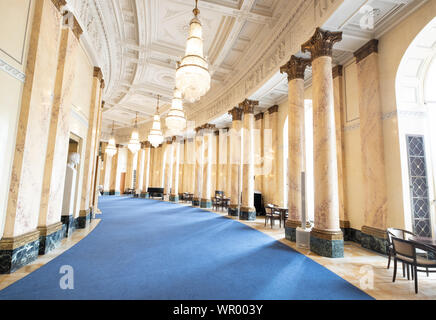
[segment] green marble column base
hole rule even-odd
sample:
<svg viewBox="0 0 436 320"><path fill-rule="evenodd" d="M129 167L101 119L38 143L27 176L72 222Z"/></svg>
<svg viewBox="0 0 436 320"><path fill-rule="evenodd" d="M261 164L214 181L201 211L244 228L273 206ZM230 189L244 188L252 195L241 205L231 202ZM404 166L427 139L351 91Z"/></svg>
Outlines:
<svg viewBox="0 0 436 320"><path fill-rule="evenodd" d="M110 191L105 191L104 190L103 195L106 196L110 195Z"/></svg>
<svg viewBox="0 0 436 320"><path fill-rule="evenodd" d="M239 215L239 210L238 205L236 205L230 204L228 208L228 215L234 217L238 217Z"/></svg>
<svg viewBox="0 0 436 320"><path fill-rule="evenodd" d="M9 274L34 261L38 258L39 248L39 231L35 229L35 231L27 233L23 235L7 238L2 238L0 241L0 274Z"/></svg>
<svg viewBox="0 0 436 320"><path fill-rule="evenodd" d="M85 210L80 210L79 213L79 217L76 218L75 223L75 228L78 229L82 229L86 228L89 224L91 220L91 210L89 209Z"/></svg>
<svg viewBox="0 0 436 320"><path fill-rule="evenodd" d="M209 199L201 199L200 206L200 208L208 208L206 209L212 208L212 201Z"/></svg>
<svg viewBox="0 0 436 320"><path fill-rule="evenodd" d="M109 196L110 195L120 196L121 195L120 191L110 190L109 192Z"/></svg>
<svg viewBox="0 0 436 320"><path fill-rule="evenodd" d="M363 248L366 248L383 254L387 254L387 235L386 230L383 230L367 226L363 226L362 228L360 242Z"/></svg>
<svg viewBox="0 0 436 320"><path fill-rule="evenodd" d="M299 227L301 227L301 221L299 221L287 220L285 224L285 238L290 241L295 242L296 242L296 229Z"/></svg>
<svg viewBox="0 0 436 320"><path fill-rule="evenodd" d="M169 201L171 202L178 203L179 201L179 196L177 195L170 195L169 197Z"/></svg>
<svg viewBox="0 0 436 320"><path fill-rule="evenodd" d="M333 232L322 230L320 230L313 228L311 232L310 239L310 250L317 254L321 256L333 258L340 258L344 257L344 244L343 235L341 231Z"/></svg>
<svg viewBox="0 0 436 320"><path fill-rule="evenodd" d="M64 233L62 227L62 222L59 222L49 226L39 227L37 228L40 233L39 240L39 255L43 255L51 251L59 246L64 236Z"/></svg>
<svg viewBox="0 0 436 320"><path fill-rule="evenodd" d="M148 192L146 193L141 193L140 197L142 198L149 199L150 198L150 194Z"/></svg>
<svg viewBox="0 0 436 320"><path fill-rule="evenodd" d="M255 221L256 219L256 209L251 207L241 207L239 216L241 220L250 221Z"/></svg>
<svg viewBox="0 0 436 320"><path fill-rule="evenodd" d="M192 205L193 206L198 206L196 207L200 206L200 199L196 198L193 198Z"/></svg>

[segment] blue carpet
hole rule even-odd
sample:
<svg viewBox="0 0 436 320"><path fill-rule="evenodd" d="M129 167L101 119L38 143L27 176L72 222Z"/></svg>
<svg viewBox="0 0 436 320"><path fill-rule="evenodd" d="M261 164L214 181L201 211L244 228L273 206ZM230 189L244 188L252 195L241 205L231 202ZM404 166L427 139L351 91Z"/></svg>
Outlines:
<svg viewBox="0 0 436 320"><path fill-rule="evenodd" d="M0 292L0 299L176 299L185 300L210 299L217 300L254 299L258 300L317 299L372 299L367 294L315 262L272 238L243 224L203 210L152 200L102 196L99 206L103 213L101 222L93 232L69 250L34 272ZM74 270L74 290L62 290L59 285L62 275L59 271L62 265L71 265Z"/></svg>

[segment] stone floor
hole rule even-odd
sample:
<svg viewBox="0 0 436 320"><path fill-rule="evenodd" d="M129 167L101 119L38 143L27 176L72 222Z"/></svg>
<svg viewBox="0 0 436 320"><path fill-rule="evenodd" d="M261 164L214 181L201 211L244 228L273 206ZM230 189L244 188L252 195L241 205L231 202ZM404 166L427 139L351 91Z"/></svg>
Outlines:
<svg viewBox="0 0 436 320"><path fill-rule="evenodd" d="M400 267L396 282L392 284L392 277L393 267L386 269L387 261L387 257L365 249L353 242L346 242L345 247L345 258L333 259L318 256L308 250L304 250L297 248L295 243L289 241L284 238L284 228L279 228L278 223L272 230L270 224L265 227L263 218L258 218L255 222L241 221L243 223L274 238L307 256L356 286L360 288L373 297L377 299L389 300L394 299L420 299L425 300L436 299L436 273L427 278L425 274L419 273L419 294L414 294L414 282L403 277L401 268ZM100 221L99 219L94 219L88 228L75 231L71 237L63 240L61 246L48 254L40 257L34 262L9 275L0 275L0 290L19 280L47 263L73 246L89 234L97 226ZM227 217L227 212L208 210ZM182 202L181 205L189 205Z"/></svg>

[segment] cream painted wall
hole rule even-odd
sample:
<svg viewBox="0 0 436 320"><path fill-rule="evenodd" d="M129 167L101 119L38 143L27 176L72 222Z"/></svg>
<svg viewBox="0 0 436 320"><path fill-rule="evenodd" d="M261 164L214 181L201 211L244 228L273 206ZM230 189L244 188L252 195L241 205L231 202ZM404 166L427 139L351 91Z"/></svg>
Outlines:
<svg viewBox="0 0 436 320"><path fill-rule="evenodd" d="M0 178L2 182L0 185L0 239L3 235L4 225L10 180L16 137L18 121L21 103L21 98L24 82L6 71L3 67L14 68L13 72L15 72L19 77L19 73L24 73L27 61L27 56L34 6L29 0L16 1L14 0L2 0L0 3L0 31L0 57L1 61L0 76L0 148L3 154L0 164Z"/></svg>

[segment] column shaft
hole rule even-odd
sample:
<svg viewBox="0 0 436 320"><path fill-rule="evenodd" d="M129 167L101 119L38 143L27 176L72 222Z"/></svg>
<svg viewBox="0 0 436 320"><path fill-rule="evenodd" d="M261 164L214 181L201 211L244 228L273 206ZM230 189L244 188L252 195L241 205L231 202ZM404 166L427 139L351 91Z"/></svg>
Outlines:
<svg viewBox="0 0 436 320"><path fill-rule="evenodd" d="M203 138L204 151L203 164L203 179L202 192L200 204L200 208L211 208L212 206L211 196L212 192L212 170L213 142L212 140L214 137L212 130L209 126L204 129Z"/></svg>
<svg viewBox="0 0 436 320"><path fill-rule="evenodd" d="M333 44L342 38L342 33L324 31L318 28L312 38L302 46L302 51L311 51L312 57L313 112L314 140L314 193L315 225L311 233L311 250L321 255L331 257L343 257L344 252L343 243L343 235L339 223L338 173L337 165L336 142L332 64L331 56Z"/></svg>
<svg viewBox="0 0 436 320"><path fill-rule="evenodd" d="M195 184L195 189L192 206L200 206L200 201L202 196L203 174L204 149L203 138L203 132L197 127L197 134L195 140L196 145L195 152L196 159L195 178L196 183Z"/></svg>
<svg viewBox="0 0 436 320"><path fill-rule="evenodd" d="M240 177L242 173L242 148L241 144L242 132L241 133L242 125L241 121L242 119L242 108L236 107L229 112L232 116L232 127L230 131L230 147L231 178L232 183L231 186L231 199L228 211L229 216L239 216L240 197L241 189Z"/></svg>
<svg viewBox="0 0 436 320"><path fill-rule="evenodd" d="M289 90L288 99L289 103L288 114L288 140L289 144L288 151L288 168L287 172L288 186L288 208L289 216L285 227L287 240L296 241L296 229L302 226L302 194L305 190L302 189L302 173L305 172L305 124L304 117L305 113L304 106L304 74L307 66L310 65L310 60L299 58L292 56L289 62L281 68L281 72L286 72L288 76L289 86Z"/></svg>
<svg viewBox="0 0 436 320"><path fill-rule="evenodd" d="M149 142L147 142L149 141L145 142L144 156L143 173L143 181L141 195L142 198L149 198L148 189L150 185L152 171L151 173L151 146Z"/></svg>
<svg viewBox="0 0 436 320"><path fill-rule="evenodd" d="M243 110L244 114L243 123L243 163L242 170L243 168L242 183L242 204L240 210L240 216L241 220L247 220L252 221L256 220L256 210L254 206L254 138L253 134L254 128L254 107L258 105L258 101L253 101L247 99L239 105Z"/></svg>

